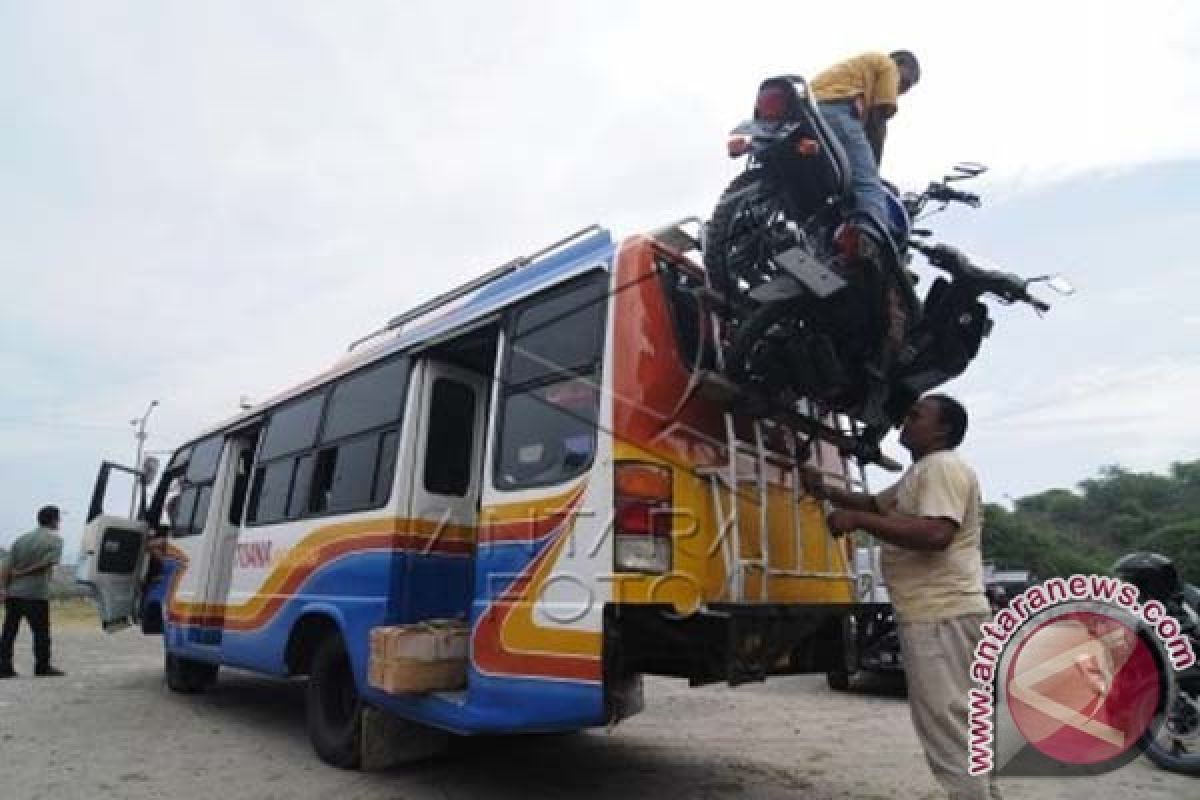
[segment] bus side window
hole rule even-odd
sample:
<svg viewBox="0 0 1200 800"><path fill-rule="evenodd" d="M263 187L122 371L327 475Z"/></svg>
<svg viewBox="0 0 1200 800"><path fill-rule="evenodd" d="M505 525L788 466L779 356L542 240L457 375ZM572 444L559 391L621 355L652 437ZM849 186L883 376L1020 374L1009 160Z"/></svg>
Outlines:
<svg viewBox="0 0 1200 800"><path fill-rule="evenodd" d="M373 492L376 484L375 476L383 441L383 435L376 433L344 440L335 447L326 448L318 452L314 468L309 508L313 513L332 512L344 512L369 508L374 504Z"/></svg>
<svg viewBox="0 0 1200 800"><path fill-rule="evenodd" d="M476 405L475 392L471 387L454 380L439 378L433 384L423 479L425 489L435 494L464 498L473 481L471 472Z"/></svg>
<svg viewBox="0 0 1200 800"><path fill-rule="evenodd" d="M224 434L217 434L197 443L186 451L187 455L182 458L177 454L163 480L170 480L164 503L169 535L173 538L178 538L200 534L207 520L208 507L224 443Z"/></svg>
<svg viewBox="0 0 1200 800"><path fill-rule="evenodd" d="M409 362L407 358L396 358L339 379L333 390L318 449L311 467L311 479L306 487L308 510L312 513L343 513L378 507L386 502L390 493L395 464L398 429L408 382Z"/></svg>
<svg viewBox="0 0 1200 800"><path fill-rule="evenodd" d="M559 484L585 472L591 465L596 442L606 310L609 294L609 273L597 271L532 300L518 310L510 327L498 424L495 485L502 490Z"/></svg>
<svg viewBox="0 0 1200 800"><path fill-rule="evenodd" d="M247 491L249 487L251 470L253 462L253 448L248 448L241 451L236 467L236 473L232 496L228 512L228 522L233 525L241 524Z"/></svg>
<svg viewBox="0 0 1200 800"><path fill-rule="evenodd" d="M393 357L346 375L327 388L283 405L271 415L251 484L246 520L250 524L266 524L316 515L358 511L383 506L390 496L395 464L397 439L410 366L407 357Z"/></svg>
<svg viewBox="0 0 1200 800"><path fill-rule="evenodd" d="M268 524L282 521L288 517L289 496L297 463L307 455L316 440L327 392L321 390L291 401L281 406L273 412L268 420L258 455L258 463L254 468L246 517L247 524Z"/></svg>

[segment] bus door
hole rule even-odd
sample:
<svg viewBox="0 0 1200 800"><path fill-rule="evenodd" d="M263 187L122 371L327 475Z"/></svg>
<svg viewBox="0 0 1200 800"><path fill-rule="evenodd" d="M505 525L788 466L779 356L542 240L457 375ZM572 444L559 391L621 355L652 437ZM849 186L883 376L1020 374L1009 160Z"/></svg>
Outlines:
<svg viewBox="0 0 1200 800"><path fill-rule="evenodd" d="M436 618L466 617L471 605L474 551L477 537L489 377L439 361L424 360L420 372L417 434L409 461L411 481L410 502L406 515L412 536L402 588L401 617L411 621Z"/></svg>
<svg viewBox="0 0 1200 800"><path fill-rule="evenodd" d="M96 601L102 626L108 632L119 630L139 620L142 581L147 568L146 544L149 529L138 508L144 505L145 486L153 479L149 473L106 461L102 465L96 480L81 543L80 559L77 567L76 581L90 588Z"/></svg>
<svg viewBox="0 0 1200 800"><path fill-rule="evenodd" d="M234 559L244 515L248 488L262 421L257 420L251 425L229 433L226 438L221 468L216 480L216 490L213 495L205 533L208 543L204 557L207 569L203 579L202 596L203 610L207 631L198 638L193 636L193 640L203 644L217 645L221 642Z"/></svg>
<svg viewBox="0 0 1200 800"><path fill-rule="evenodd" d="M219 495L219 473L225 451L225 433L216 433L176 451L163 478L168 482L164 495L162 523L168 536L164 556L172 564L169 594L165 597L166 645L170 648L214 644L219 637L206 613L205 592L211 548L209 532L213 529L210 511L215 495Z"/></svg>

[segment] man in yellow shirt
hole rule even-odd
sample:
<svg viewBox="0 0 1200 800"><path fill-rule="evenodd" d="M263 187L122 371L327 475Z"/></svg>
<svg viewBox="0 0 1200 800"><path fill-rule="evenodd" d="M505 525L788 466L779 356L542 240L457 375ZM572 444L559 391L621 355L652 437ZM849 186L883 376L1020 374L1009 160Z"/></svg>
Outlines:
<svg viewBox="0 0 1200 800"><path fill-rule="evenodd" d="M908 91L920 78L920 68L916 58L910 51L900 50L887 55L880 53L866 53L834 65L817 75L810 84L823 116L838 138L849 162L852 186L858 210L871 214L886 228L888 218L884 191L879 175L887 122L896 113L898 96Z"/></svg>
<svg viewBox="0 0 1200 800"><path fill-rule="evenodd" d="M984 590L981 544L982 518L980 487L973 469L955 452L967 430L967 413L955 399L934 393L919 400L907 414L900 439L914 460L897 484L875 496L825 487L815 474L805 477L812 491L839 507L828 518L834 536L862 528L882 540L883 570L895 612L908 689L911 717L932 773L953 800L996 800L1000 793L990 777L968 775L968 693L972 685L970 671L975 647L991 611Z"/></svg>

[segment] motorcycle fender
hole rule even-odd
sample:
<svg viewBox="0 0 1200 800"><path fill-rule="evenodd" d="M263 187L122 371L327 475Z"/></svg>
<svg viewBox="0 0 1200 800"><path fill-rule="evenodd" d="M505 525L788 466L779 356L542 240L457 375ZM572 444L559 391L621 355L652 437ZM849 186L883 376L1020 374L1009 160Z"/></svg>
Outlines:
<svg viewBox="0 0 1200 800"><path fill-rule="evenodd" d="M800 125L794 122L764 122L756 120L748 120L735 128L730 135L749 138L749 152L755 155L760 156L786 143Z"/></svg>
<svg viewBox="0 0 1200 800"><path fill-rule="evenodd" d="M789 274L784 273L777 276L771 280L754 288L748 292L748 296L756 302L764 305L797 297L807 293L808 289L795 278Z"/></svg>
<svg viewBox="0 0 1200 800"><path fill-rule="evenodd" d="M787 138L801 126L795 122L764 122L752 119L743 122L733 129L730 135L748 136L755 140L775 141Z"/></svg>
<svg viewBox="0 0 1200 800"><path fill-rule="evenodd" d="M819 298L824 299L846 286L846 281L801 247L794 247L773 257L774 263L789 275L793 277Z"/></svg>

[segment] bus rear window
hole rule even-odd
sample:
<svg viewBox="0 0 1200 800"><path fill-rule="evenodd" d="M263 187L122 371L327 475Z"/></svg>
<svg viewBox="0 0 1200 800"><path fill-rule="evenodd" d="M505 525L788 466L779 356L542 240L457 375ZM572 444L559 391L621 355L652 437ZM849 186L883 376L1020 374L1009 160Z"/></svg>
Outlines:
<svg viewBox="0 0 1200 800"><path fill-rule="evenodd" d="M658 256L656 262L664 297L671 317L678 353L687 368L712 369L715 362L712 345L709 317L694 290L704 286L703 279L681 268L665 258Z"/></svg>

